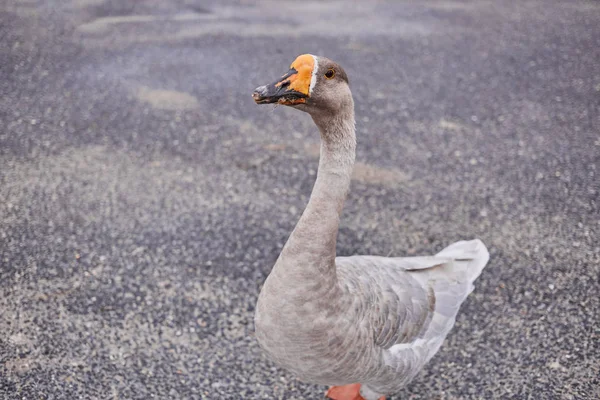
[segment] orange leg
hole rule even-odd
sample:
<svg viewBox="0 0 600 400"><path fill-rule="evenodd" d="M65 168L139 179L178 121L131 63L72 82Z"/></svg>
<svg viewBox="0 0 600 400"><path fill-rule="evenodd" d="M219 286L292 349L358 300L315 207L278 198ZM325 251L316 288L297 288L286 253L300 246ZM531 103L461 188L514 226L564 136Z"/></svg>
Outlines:
<svg viewBox="0 0 600 400"><path fill-rule="evenodd" d="M326 397L332 400L365 400L360 394L360 383L355 383L357 384L352 384L340 386L332 386L326 393ZM384 395L378 400L386 400Z"/></svg>

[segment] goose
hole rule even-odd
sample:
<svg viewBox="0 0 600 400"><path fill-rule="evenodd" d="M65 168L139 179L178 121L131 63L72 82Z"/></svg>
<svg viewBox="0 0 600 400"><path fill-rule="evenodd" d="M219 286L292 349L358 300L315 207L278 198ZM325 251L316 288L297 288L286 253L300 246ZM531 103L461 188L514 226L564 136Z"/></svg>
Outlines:
<svg viewBox="0 0 600 400"><path fill-rule="evenodd" d="M438 350L453 325L460 306L473 289L473 284L489 260L489 252L480 240L460 241L450 245L435 255L403 258L374 256L336 257L336 242L341 212L350 187L356 147L354 105L347 74L340 65L324 57L305 54L295 58L288 72L275 82L255 89L252 95L257 104L280 104L306 112L311 116L320 133L320 156L316 180L307 205L260 291L255 311L255 336L261 348L276 363L296 375L300 380L330 386L325 396L334 400L383 400L409 383Z"/></svg>

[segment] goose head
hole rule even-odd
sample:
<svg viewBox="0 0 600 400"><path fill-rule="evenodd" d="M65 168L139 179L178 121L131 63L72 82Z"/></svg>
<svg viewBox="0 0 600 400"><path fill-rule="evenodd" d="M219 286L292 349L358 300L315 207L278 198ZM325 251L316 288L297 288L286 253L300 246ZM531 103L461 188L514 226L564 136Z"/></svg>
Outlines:
<svg viewBox="0 0 600 400"><path fill-rule="evenodd" d="M291 65L289 71L276 81L270 84L257 87L253 93L253 99L258 104L268 104L275 103L292 107L309 113L314 117L329 115L334 115L349 107L353 109L353 102L346 73L340 65L327 58L310 54L305 54L297 57Z"/></svg>

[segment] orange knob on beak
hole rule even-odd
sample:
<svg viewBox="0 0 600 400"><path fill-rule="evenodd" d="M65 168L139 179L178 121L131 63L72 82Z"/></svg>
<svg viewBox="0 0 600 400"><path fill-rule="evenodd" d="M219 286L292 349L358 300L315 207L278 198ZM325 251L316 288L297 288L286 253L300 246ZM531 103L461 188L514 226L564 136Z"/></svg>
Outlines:
<svg viewBox="0 0 600 400"><path fill-rule="evenodd" d="M316 58L309 54L305 54L298 57L290 66L290 70L277 81L267 85L261 86L255 89L252 96L257 104L277 103L287 105L293 105L306 103L306 99L310 97L310 93L314 84L312 78L316 63Z"/></svg>

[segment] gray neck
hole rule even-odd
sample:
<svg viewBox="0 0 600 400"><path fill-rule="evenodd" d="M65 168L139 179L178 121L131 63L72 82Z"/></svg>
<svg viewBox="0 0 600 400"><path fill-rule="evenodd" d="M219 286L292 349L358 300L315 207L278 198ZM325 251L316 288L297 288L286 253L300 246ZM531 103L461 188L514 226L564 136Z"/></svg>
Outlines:
<svg viewBox="0 0 600 400"><path fill-rule="evenodd" d="M356 142L353 104L333 116L312 117L320 131L321 137L320 157L317 178L308 205L283 249L276 267L286 269L286 274L293 273L296 281L301 280L327 279L331 283L335 283L335 270L336 242L340 216L350 185L352 171L355 159Z"/></svg>

